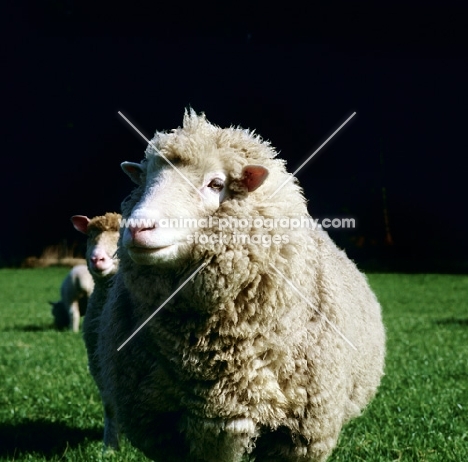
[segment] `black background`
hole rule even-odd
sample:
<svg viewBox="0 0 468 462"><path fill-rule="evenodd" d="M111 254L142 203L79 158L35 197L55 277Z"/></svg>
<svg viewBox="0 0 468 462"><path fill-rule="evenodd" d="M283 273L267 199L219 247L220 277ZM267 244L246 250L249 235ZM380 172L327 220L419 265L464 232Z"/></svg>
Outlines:
<svg viewBox="0 0 468 462"><path fill-rule="evenodd" d="M291 4L265 8L232 4L217 6L174 4L133 5L101 4L87 7L71 1L50 1L32 5L22 4L8 11L2 42L2 174L3 222L1 226L0 265L19 264L27 255L38 255L47 244L84 242L68 221L72 214L94 215L117 210L133 185L118 167L122 160L141 161L146 143L116 113L121 110L149 138L155 131L175 128L181 124L184 108L191 106L217 125L250 127L274 145L292 173L351 113L358 113L297 175L309 201L309 212L315 217L355 217L358 228L331 232L332 236L364 269L416 271L466 271L468 267L466 184L467 60L462 3L435 5L415 2L386 10L365 5L328 4L329 10ZM387 245L382 187L385 187L392 245Z"/></svg>

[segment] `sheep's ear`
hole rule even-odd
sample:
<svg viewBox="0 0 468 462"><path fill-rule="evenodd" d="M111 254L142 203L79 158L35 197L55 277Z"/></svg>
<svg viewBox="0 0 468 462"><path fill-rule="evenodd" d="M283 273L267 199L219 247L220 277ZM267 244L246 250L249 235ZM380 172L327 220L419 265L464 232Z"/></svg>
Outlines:
<svg viewBox="0 0 468 462"><path fill-rule="evenodd" d="M138 185L139 185L143 184L142 179L143 168L142 170L141 164L130 162L122 162L121 165L122 170L129 176L132 181Z"/></svg>
<svg viewBox="0 0 468 462"><path fill-rule="evenodd" d="M87 234L87 228L90 221L90 219L86 216L79 215L71 216L71 220L75 229L84 234Z"/></svg>
<svg viewBox="0 0 468 462"><path fill-rule="evenodd" d="M269 172L265 167L258 165L249 165L244 167L242 171L241 183L247 188L248 192L254 191L260 187L264 182L268 176Z"/></svg>

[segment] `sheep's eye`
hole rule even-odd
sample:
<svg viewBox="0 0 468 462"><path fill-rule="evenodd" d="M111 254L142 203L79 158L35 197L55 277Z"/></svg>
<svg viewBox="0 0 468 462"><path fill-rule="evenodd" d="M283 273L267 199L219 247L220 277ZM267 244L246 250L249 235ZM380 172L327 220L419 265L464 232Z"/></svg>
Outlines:
<svg viewBox="0 0 468 462"><path fill-rule="evenodd" d="M222 190L224 186L224 181L218 178L214 178L216 179L211 180L209 184L208 183L208 187L218 192Z"/></svg>

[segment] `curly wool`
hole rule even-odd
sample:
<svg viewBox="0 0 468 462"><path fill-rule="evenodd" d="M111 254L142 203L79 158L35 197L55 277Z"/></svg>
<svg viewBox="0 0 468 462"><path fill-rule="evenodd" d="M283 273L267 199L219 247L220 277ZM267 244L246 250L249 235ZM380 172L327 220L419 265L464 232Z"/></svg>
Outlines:
<svg viewBox="0 0 468 462"><path fill-rule="evenodd" d="M251 228L244 233L288 234L289 243L267 246L248 244L234 241L192 246L181 259L152 267L134 264L123 247L119 247L120 268L104 308L100 330L98 353L106 397L114 403L119 424L132 442L150 457L168 461L238 462L247 454L254 461L324 461L334 448L343 424L360 413L375 394L383 373L385 337L379 305L364 276L323 231L304 228L292 230ZM248 131L237 128L222 129L212 125L203 117L191 112L186 114L183 127L168 133L158 133L152 142L169 160L182 163L193 176L207 166L222 167L228 174L232 197L220 205L213 217L309 217L302 191L295 181L289 181L273 199L269 197L290 175L270 145ZM248 194L239 182L244 165L259 164L269 169L269 177L258 190ZM174 291L202 262L207 265L120 352L115 351ZM129 217L145 190L139 186L123 204L123 217ZM145 164L156 154L151 146L147 149ZM356 348L350 347L337 330Z"/></svg>
<svg viewBox="0 0 468 462"><path fill-rule="evenodd" d="M93 217L90 221L88 225L88 232L93 232L100 233L108 231L112 232L119 231L120 227L120 221L121 215L117 213L109 212L104 215Z"/></svg>

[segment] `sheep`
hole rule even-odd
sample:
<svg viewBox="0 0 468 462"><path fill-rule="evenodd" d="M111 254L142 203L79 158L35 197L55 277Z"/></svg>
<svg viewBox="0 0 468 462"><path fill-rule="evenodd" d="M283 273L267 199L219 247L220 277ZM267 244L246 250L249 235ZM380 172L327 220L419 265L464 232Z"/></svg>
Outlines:
<svg viewBox="0 0 468 462"><path fill-rule="evenodd" d="M86 258L89 270L94 280L95 288L89 300L87 313L83 323L83 336L87 351L89 369L101 393L101 385L99 381L99 367L95 353L97 342L97 330L103 306L113 277L118 269L118 260L116 256L120 225L120 214L114 213L107 213L102 216L97 216L91 219L86 216L80 215L71 216L74 228L88 236ZM114 418L112 409L105 400L103 400L104 414L104 448L119 449L119 432Z"/></svg>
<svg viewBox="0 0 468 462"><path fill-rule="evenodd" d="M51 312L54 318L54 324L59 329L63 329L68 328L74 332L79 332L80 316L85 316L88 300L94 288L94 283L91 275L85 265L77 265L72 268L63 281L61 285L61 300L57 302L49 302L52 306Z"/></svg>
<svg viewBox="0 0 468 462"><path fill-rule="evenodd" d="M168 461L239 462L243 460L290 462L325 461L336 445L343 424L359 414L375 395L384 371L385 335L379 304L366 279L344 252L339 250L324 230L303 227L255 226L256 220L310 219L302 190L268 142L251 132L240 128L219 128L191 109L184 114L183 126L170 132L156 132L141 163L123 162L122 168L138 186L122 203L123 224L118 249L120 265L102 311L97 350L104 396L114 406L119 426L133 444L152 459ZM171 219L192 218L191 227L166 225Z"/></svg>

